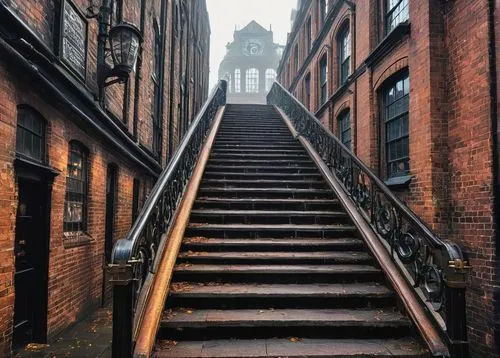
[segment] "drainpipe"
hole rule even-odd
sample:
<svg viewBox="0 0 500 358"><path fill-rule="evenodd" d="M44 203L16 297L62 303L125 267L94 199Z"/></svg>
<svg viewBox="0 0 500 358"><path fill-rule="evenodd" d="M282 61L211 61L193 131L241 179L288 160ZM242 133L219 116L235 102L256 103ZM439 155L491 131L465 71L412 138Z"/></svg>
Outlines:
<svg viewBox="0 0 500 358"><path fill-rule="evenodd" d="M498 86L497 82L498 76L496 64L497 56L495 43L496 39L495 32L495 1L488 1L488 45L489 59L490 81L490 111L492 139L493 181L493 219L496 224L495 231L495 254L497 258L500 256L500 230L499 226L500 222L499 218L500 210L500 172L499 155L500 149L498 139L498 99ZM500 287L495 287L493 293L495 301L493 316L494 325L493 329L496 353L500 352ZM497 264L496 273L497 280L500 275L500 268Z"/></svg>
<svg viewBox="0 0 500 358"><path fill-rule="evenodd" d="M351 15L351 35L352 39L351 60L351 65L353 62L353 70L356 71L356 12L355 5L352 1L346 0L342 0L349 8ZM357 88L357 76L354 79L354 85L353 102L351 112L352 121L353 123L351 133L352 138L351 139L353 144L352 149L353 153L357 155L357 95L358 97ZM354 75L354 71L351 75Z"/></svg>
<svg viewBox="0 0 500 358"><path fill-rule="evenodd" d="M143 45L141 45L139 55L137 61L135 81L134 88L135 86L134 95L134 102L133 125L133 134L138 144L140 141L138 135L139 109L140 91L140 83L142 66L143 56ZM146 0L142 0L141 3L140 26L140 32L142 36L144 36L145 26L145 4Z"/></svg>

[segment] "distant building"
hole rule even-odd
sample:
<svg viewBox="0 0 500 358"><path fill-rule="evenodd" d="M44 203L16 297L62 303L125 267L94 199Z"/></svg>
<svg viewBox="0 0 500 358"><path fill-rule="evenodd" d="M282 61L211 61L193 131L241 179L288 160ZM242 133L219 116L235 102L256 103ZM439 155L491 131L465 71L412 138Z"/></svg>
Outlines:
<svg viewBox="0 0 500 358"><path fill-rule="evenodd" d="M265 103L265 97L276 77L276 70L282 53L283 47L273 42L273 32L264 28L255 21L251 21L247 26L240 30L234 30L234 41L230 43L226 46L227 52L219 67L219 78L228 80L228 92L227 99L228 103Z"/></svg>

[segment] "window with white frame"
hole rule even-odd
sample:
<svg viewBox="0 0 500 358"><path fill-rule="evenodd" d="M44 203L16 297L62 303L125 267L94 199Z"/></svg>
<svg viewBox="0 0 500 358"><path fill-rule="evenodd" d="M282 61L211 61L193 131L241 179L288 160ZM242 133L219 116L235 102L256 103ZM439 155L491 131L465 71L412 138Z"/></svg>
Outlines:
<svg viewBox="0 0 500 358"><path fill-rule="evenodd" d="M246 92L249 93L258 93L259 91L259 73L258 69L254 68L251 68L246 71Z"/></svg>

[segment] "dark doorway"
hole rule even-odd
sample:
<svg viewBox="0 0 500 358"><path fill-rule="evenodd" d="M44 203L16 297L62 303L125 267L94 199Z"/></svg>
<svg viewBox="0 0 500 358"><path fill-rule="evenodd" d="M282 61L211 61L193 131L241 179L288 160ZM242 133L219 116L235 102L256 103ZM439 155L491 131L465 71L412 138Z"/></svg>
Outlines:
<svg viewBox="0 0 500 358"><path fill-rule="evenodd" d="M116 165L110 164L107 169L106 197L106 211L105 234L105 255L106 263L110 263L113 244L113 240L114 222L116 202L117 171Z"/></svg>
<svg viewBox="0 0 500 358"><path fill-rule="evenodd" d="M47 183L18 178L18 207L16 225L15 250L15 296L14 319L14 347L16 348L29 342L37 342L42 343L46 341L47 329L47 300L48 278L48 253L49 235L48 231L49 215L49 208L48 204L49 188Z"/></svg>

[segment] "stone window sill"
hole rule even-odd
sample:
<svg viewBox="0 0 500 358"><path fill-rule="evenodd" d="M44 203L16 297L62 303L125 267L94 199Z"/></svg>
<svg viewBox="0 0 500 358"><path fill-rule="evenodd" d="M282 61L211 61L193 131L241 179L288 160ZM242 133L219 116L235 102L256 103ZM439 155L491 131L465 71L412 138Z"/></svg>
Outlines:
<svg viewBox="0 0 500 358"><path fill-rule="evenodd" d="M93 238L88 234L84 232L64 232L63 237L63 245L65 249L74 248L89 245L93 240Z"/></svg>
<svg viewBox="0 0 500 358"><path fill-rule="evenodd" d="M392 189L392 188L397 189L404 188L408 187L411 181L411 175L406 175L404 176L399 176L390 178L384 181L384 182L388 187Z"/></svg>

